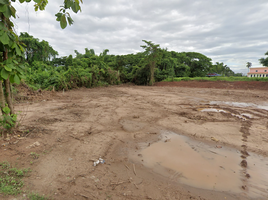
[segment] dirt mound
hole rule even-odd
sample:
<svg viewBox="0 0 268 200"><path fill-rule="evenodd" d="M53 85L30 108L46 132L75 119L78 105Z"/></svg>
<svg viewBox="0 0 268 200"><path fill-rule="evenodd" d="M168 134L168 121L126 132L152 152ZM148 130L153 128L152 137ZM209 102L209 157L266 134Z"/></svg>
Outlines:
<svg viewBox="0 0 268 200"><path fill-rule="evenodd" d="M232 82L222 81L181 81L177 82L159 82L155 83L155 86L159 86L178 87L182 87L201 88L206 88L225 89L233 89L252 90L268 90L268 82L254 81L236 81Z"/></svg>

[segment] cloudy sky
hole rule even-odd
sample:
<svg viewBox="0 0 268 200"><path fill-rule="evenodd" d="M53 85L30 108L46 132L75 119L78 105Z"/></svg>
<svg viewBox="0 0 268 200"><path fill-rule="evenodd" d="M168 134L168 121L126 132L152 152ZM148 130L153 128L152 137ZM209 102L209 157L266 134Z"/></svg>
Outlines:
<svg viewBox="0 0 268 200"><path fill-rule="evenodd" d="M14 20L17 33L22 32L27 32L37 38L48 41L51 46L62 56L74 54L74 49L83 54L85 48L94 49L98 54L105 49L109 49L109 53L114 55L141 52L143 43L142 40L149 40L156 44L160 44L162 48L179 52L198 52L212 58L213 62L223 62L229 66L233 71L247 73L246 63L251 62L253 67L261 67L258 60L268 51L268 0L262 0L164 0L83 0L82 8L82 12L77 14L72 13L72 17L75 21L74 25L70 26L63 30L61 30L59 22L56 21L55 15L59 10L63 0L49 0L49 3L45 11L34 12L33 3L13 3L17 11L18 18Z"/></svg>

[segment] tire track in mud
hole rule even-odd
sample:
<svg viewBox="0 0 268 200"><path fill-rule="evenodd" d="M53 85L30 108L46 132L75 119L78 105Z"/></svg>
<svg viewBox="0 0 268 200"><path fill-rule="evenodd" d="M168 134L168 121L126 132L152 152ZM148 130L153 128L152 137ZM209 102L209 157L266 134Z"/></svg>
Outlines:
<svg viewBox="0 0 268 200"><path fill-rule="evenodd" d="M241 151L241 157L242 161L240 163L241 168L242 180L243 185L241 187L244 191L248 192L249 188L248 187L248 179L250 178L250 174L248 172L247 167L248 169L247 157L251 156L250 155L247 150L247 144L248 138L250 135L250 134L249 130L252 125L252 121L250 121L246 120L248 121L243 121L241 126L240 131L242 134L242 143L240 153Z"/></svg>

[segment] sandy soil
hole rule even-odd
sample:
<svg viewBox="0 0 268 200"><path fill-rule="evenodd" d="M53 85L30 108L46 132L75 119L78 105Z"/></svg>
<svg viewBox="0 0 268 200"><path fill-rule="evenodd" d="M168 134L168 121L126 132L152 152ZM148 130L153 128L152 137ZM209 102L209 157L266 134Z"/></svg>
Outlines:
<svg viewBox="0 0 268 200"><path fill-rule="evenodd" d="M26 191L34 191L40 194L44 194L56 200L69 199L175 199L193 199L204 200L227 199L253 199L246 194L248 190L247 179L241 178L243 183L240 187L241 192L235 194L230 192L202 189L183 184L178 180L154 172L154 170L146 167L142 162L132 159L130 155L137 154L143 149L145 144L151 145L160 140L161 133L171 131L211 145L217 147L234 147L242 154L238 164L247 160L250 151L268 158L268 112L267 107L268 91L255 86L254 90L199 88L200 84L196 83L196 87L148 87L124 85L90 89L80 89L64 92L36 94L21 94L20 101L15 107L16 111L21 111L20 118L20 125L13 136L7 141L1 140L1 161L8 161L19 168L30 168L32 171L29 177L24 178ZM0 194L0 199L25 199L22 194L16 197L4 196ZM227 112L201 112L206 108L222 110ZM100 157L106 162L93 167L93 163ZM241 166L241 173L247 174L247 166ZM31 152L38 154L38 158L31 157ZM261 196L256 199L267 199L268 196ZM229 102L238 102L233 105ZM214 81L214 87L218 87Z"/></svg>

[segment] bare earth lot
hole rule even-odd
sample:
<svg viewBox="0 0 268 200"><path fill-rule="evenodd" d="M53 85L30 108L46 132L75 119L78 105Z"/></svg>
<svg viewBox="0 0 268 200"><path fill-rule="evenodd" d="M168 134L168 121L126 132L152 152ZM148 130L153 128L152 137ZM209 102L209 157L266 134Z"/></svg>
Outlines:
<svg viewBox="0 0 268 200"><path fill-rule="evenodd" d="M55 200L72 199L82 200L89 199L192 199L201 200L234 199L268 199L268 184L261 178L267 176L268 168L267 160L268 152L268 83L258 87L257 83L245 83L246 87L231 87L229 83L215 82L206 82L206 88L198 82L188 82L191 87L186 87L187 81L180 86L169 82L167 87L160 83L155 85L164 87L127 86L128 85L89 89L81 89L64 92L46 93L41 96L34 96L16 104L15 110L20 112L21 124L15 134L9 141L1 140L1 161L8 161L18 168L30 168L32 171L29 177L24 178L26 191L34 191L40 194L44 194ZM237 154L235 161L225 161L224 158L231 157L228 153L216 164L223 173L227 173L232 178L215 180L218 184L229 185L229 183L237 183L237 187L232 191L217 186L215 181L214 187L209 189L205 187L207 180L197 186L193 184L186 184L180 180L187 178L183 171L179 171L163 167L165 163L160 161L155 164L161 167L160 173L156 168L149 167L150 157L145 157L145 149L154 148L156 144L172 144L172 138L163 139L163 134L170 132L185 136L194 142L188 145L198 154L202 151L200 146L209 145L211 154L220 154L229 148ZM186 168L191 175L199 169L209 168L203 163L195 163ZM0 199L25 199L22 194L14 197L0 195ZM100 157L105 160L105 164L92 165ZM231 164L235 166L229 172L224 164ZM254 154L261 161L251 161ZM182 149L174 153L179 155L187 150ZM256 166L264 164L259 170L252 171ZM251 181L260 174L260 178L256 183ZM171 153L165 157L174 156L170 159L179 160ZM31 157L31 152L38 154L38 158ZM155 154L159 154L163 151L159 149Z"/></svg>

